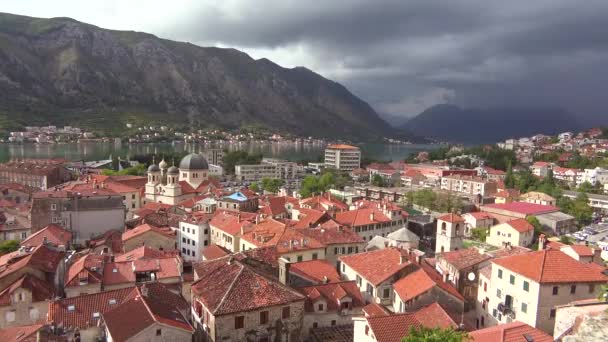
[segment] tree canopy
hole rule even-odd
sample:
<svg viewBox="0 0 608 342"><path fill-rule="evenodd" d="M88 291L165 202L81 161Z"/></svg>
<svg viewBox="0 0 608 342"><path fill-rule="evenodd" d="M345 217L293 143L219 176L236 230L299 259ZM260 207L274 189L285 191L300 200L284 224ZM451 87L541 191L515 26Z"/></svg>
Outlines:
<svg viewBox="0 0 608 342"><path fill-rule="evenodd" d="M13 252L19 249L19 241L15 240L8 240L0 242L0 255L6 254L12 252Z"/></svg>
<svg viewBox="0 0 608 342"><path fill-rule="evenodd" d="M428 328L423 326L419 328L412 327L408 335L402 339L402 342L459 342L468 341L469 337L467 333L463 331L458 331L451 328L441 329L443 328Z"/></svg>

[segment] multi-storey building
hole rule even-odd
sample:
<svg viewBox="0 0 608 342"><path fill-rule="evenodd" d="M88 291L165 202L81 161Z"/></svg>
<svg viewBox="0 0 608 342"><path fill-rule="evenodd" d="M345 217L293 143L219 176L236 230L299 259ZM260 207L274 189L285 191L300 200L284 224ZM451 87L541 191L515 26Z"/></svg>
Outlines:
<svg viewBox="0 0 608 342"><path fill-rule="evenodd" d="M49 191L36 193L33 197L31 213L32 233L51 224L56 224L71 232L75 243L79 244L112 229L123 230L125 221L125 208L122 195L103 189L96 190L83 190L79 192L67 191Z"/></svg>
<svg viewBox="0 0 608 342"><path fill-rule="evenodd" d="M9 183L15 183L45 190L68 181L72 179L72 175L70 171L64 167L62 163L52 160L30 160L21 162L17 161L8 162L0 165L0 183L4 184Z"/></svg>
<svg viewBox="0 0 608 342"><path fill-rule="evenodd" d="M361 160L361 152L359 148L354 146L342 144L338 144L334 145L328 145L325 150L325 167L345 171L351 171L360 168Z"/></svg>
<svg viewBox="0 0 608 342"><path fill-rule="evenodd" d="M468 195L479 195L486 197L493 195L497 192L497 186L496 182L487 180L479 177L473 176L452 175L441 178L441 189Z"/></svg>
<svg viewBox="0 0 608 342"><path fill-rule="evenodd" d="M202 261L202 252L210 243L210 231L209 222L211 218L211 214L199 213L194 213L180 221L177 233L178 248L181 252L182 257L186 261Z"/></svg>
<svg viewBox="0 0 608 342"><path fill-rule="evenodd" d="M264 178L273 178L285 180L293 180L303 176L303 168L296 163L283 160L264 158L260 164L251 164L235 165L235 174L238 179L242 181L248 181L252 182L259 181Z"/></svg>
<svg viewBox="0 0 608 342"><path fill-rule="evenodd" d="M493 259L487 272L481 272L477 300L477 311L478 319L482 326L492 326L498 324L509 323L516 320L549 333L553 333L556 313L556 306L564 305L574 301L597 298L601 291L601 286L608 282L608 276L604 275L605 268L593 263L584 263L576 260L567 254L559 250L548 249L533 252Z"/></svg>

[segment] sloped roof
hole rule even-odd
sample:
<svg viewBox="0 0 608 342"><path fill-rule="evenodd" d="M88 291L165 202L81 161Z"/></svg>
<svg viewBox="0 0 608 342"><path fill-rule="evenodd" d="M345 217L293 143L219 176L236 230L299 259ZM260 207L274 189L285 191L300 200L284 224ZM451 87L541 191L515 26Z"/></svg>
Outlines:
<svg viewBox="0 0 608 342"><path fill-rule="evenodd" d="M37 246L42 245L45 241L50 244L57 246L63 245L64 246L68 246L72 238L72 233L55 224L51 224L32 234L20 243L21 246Z"/></svg>
<svg viewBox="0 0 608 342"><path fill-rule="evenodd" d="M10 305L10 296L17 289L21 288L29 290L32 294L32 302L39 302L52 299L55 293L53 286L49 282L41 280L38 278L29 274L25 274L7 287L0 293L0 306L5 306Z"/></svg>
<svg viewBox="0 0 608 342"><path fill-rule="evenodd" d="M430 328L457 328L456 324L445 311L436 302L426 307L422 308L415 312L372 317L367 318L368 323L378 342L400 342L402 338L408 335L411 327L420 327L422 326Z"/></svg>
<svg viewBox="0 0 608 342"><path fill-rule="evenodd" d="M526 338L525 335L530 336L534 342L552 342L554 338L541 330L537 329L519 321L514 321L516 322L507 323L470 332L469 335L473 341L478 342L526 342Z"/></svg>
<svg viewBox="0 0 608 342"><path fill-rule="evenodd" d="M58 266L65 254L65 252L51 250L47 246L42 245L37 247L24 247L31 249L22 254L18 251L0 257L0 279L24 267L29 266L46 273L52 273L56 272Z"/></svg>
<svg viewBox="0 0 608 342"><path fill-rule="evenodd" d="M464 222L464 219L459 215L454 213L450 213L439 217L436 219L441 220L447 222L453 223L460 222Z"/></svg>
<svg viewBox="0 0 608 342"><path fill-rule="evenodd" d="M345 244L364 243L364 240L357 234L347 227L340 227L336 228L312 228L299 230L300 233L309 237L325 245L341 244Z"/></svg>
<svg viewBox="0 0 608 342"><path fill-rule="evenodd" d="M101 272L103 268L104 260L104 256L100 255L87 254L81 257L72 264L69 267L66 273L65 284L66 287L79 285L80 279L85 279L86 277L88 283L100 283L102 279Z"/></svg>
<svg viewBox="0 0 608 342"><path fill-rule="evenodd" d="M320 284L304 287L298 289L302 294L306 296L305 309L306 312L314 312L314 304L320 299L324 299L327 304L327 311L335 311L340 310L340 302L343 298L347 297L352 300L352 308L361 308L365 306L365 302L362 297L361 293L355 281L345 281L343 282L339 282L324 284Z"/></svg>
<svg viewBox="0 0 608 342"><path fill-rule="evenodd" d="M531 203L523 202L510 202L512 203L496 204L490 204L482 206L482 210L491 209L489 210L495 209L509 211L522 214L529 215L535 215L554 212L559 211L558 207Z"/></svg>
<svg viewBox="0 0 608 342"><path fill-rule="evenodd" d="M549 249L529 253L500 258L494 259L492 262L539 283L565 283L588 282L608 282L608 276L601 273L606 269L596 264L579 262L566 254L558 250Z"/></svg>
<svg viewBox="0 0 608 342"><path fill-rule="evenodd" d="M247 219L245 215L236 215L221 211L215 214L209 223L213 227L233 236L240 234L241 230L241 227L252 225L252 222Z"/></svg>
<svg viewBox="0 0 608 342"><path fill-rule="evenodd" d="M347 225L351 227L355 227L360 226L374 224L391 222L390 218L389 218L382 212L376 208L362 208L349 211L346 211L336 214L335 220L341 224Z"/></svg>
<svg viewBox="0 0 608 342"><path fill-rule="evenodd" d="M149 224L143 224L132 229L128 230L122 234L122 240L125 241L140 236L144 234L151 233L159 235L164 237L168 239L175 239L175 233L170 228L166 227L161 228L153 226Z"/></svg>
<svg viewBox="0 0 608 342"><path fill-rule="evenodd" d="M387 237L390 239L398 241L419 241L420 239L417 235L409 230L405 227L403 227L393 232L388 234Z"/></svg>
<svg viewBox="0 0 608 342"><path fill-rule="evenodd" d="M446 252L438 255L441 258L445 259L447 262L458 270L462 270L473 266L479 264L492 258L490 255L479 253L478 248L470 248Z"/></svg>
<svg viewBox="0 0 608 342"><path fill-rule="evenodd" d="M311 281L319 283L324 281L326 279L330 282L339 282L341 278L334 265L329 262L325 260L310 260L290 264L290 268L289 269L290 273L294 273Z"/></svg>
<svg viewBox="0 0 608 342"><path fill-rule="evenodd" d="M403 278L393 284L393 289L399 296L403 302L405 302L417 297L422 294L430 290L437 284L428 276L424 270L420 269L407 275Z"/></svg>
<svg viewBox="0 0 608 342"><path fill-rule="evenodd" d="M211 260L223 257L230 254L230 251L227 250L215 244L211 244L203 249L202 254L204 260Z"/></svg>
<svg viewBox="0 0 608 342"><path fill-rule="evenodd" d="M34 325L7 327L0 330L0 341L5 341L28 342L37 342L37 334L44 326L44 324L34 324Z"/></svg>
<svg viewBox="0 0 608 342"><path fill-rule="evenodd" d="M195 299L200 300L211 313L216 316L246 311L256 310L261 308L285 304L304 300L304 296L274 280L267 278L256 272L250 267L230 256L217 259L197 264L197 273L199 280L192 284L191 290Z"/></svg>
<svg viewBox="0 0 608 342"><path fill-rule="evenodd" d="M350 267L362 277L374 285L378 285L387 279L411 264L407 259L402 259L402 253L399 249L393 248L387 248L378 250L340 257L340 260L345 264Z"/></svg>
<svg viewBox="0 0 608 342"><path fill-rule="evenodd" d="M516 220L511 220L505 223L520 233L522 233L534 230L534 226L524 219L514 219Z"/></svg>

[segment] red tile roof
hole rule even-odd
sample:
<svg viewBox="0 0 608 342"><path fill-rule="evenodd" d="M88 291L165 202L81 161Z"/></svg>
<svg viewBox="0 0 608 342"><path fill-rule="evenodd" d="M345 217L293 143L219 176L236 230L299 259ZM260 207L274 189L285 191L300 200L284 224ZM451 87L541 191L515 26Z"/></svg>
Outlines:
<svg viewBox="0 0 608 342"><path fill-rule="evenodd" d="M334 208L340 210L348 210L348 205L341 201L331 196L329 192L325 194L303 199L300 202L302 206L306 206L312 209L323 210L330 208Z"/></svg>
<svg viewBox="0 0 608 342"><path fill-rule="evenodd" d="M411 264L406 257L402 257L402 253L399 249L393 248L387 248L378 250L340 257L341 262L342 262L351 268L361 276L371 283L376 286L402 270Z"/></svg>
<svg viewBox="0 0 608 342"><path fill-rule="evenodd" d="M132 229L128 230L122 234L122 241L126 241L133 238L140 236L144 234L150 233L159 235L169 239L175 239L176 234L171 228L165 227L160 228L153 226L149 224L143 224Z"/></svg>
<svg viewBox="0 0 608 342"><path fill-rule="evenodd" d="M583 263L578 261L558 250L548 249L524 254L494 259L492 262L497 265L504 267L523 276L540 283L565 283L588 282L608 282L608 276L601 273L605 268L595 264Z"/></svg>
<svg viewBox="0 0 608 342"><path fill-rule="evenodd" d="M336 267L326 260L309 260L290 264L290 272L316 283L320 283L326 280L330 282L340 282L341 280L339 273L337 271Z"/></svg>
<svg viewBox="0 0 608 342"><path fill-rule="evenodd" d="M158 280L174 278L179 278L181 274L177 258L171 257L169 258L149 259L124 262L119 262L107 263L104 265L103 276L103 284L108 285L132 283L134 284L136 280L136 272L149 272L154 271L156 274L156 279Z"/></svg>
<svg viewBox="0 0 608 342"><path fill-rule="evenodd" d="M226 249L215 244L212 244L207 247L203 249L202 254L204 260L211 260L223 257L230 254L230 251L226 250Z"/></svg>
<svg viewBox="0 0 608 342"><path fill-rule="evenodd" d="M299 229L314 227L327 221L330 220L330 216L324 211L320 210L304 208L300 208L296 210L301 214L297 217L292 218L296 221L293 227Z"/></svg>
<svg viewBox="0 0 608 342"><path fill-rule="evenodd" d="M359 148L351 145L341 144L331 144L333 145L329 145L325 148L330 149L342 149L355 150L359 150Z"/></svg>
<svg viewBox="0 0 608 342"><path fill-rule="evenodd" d="M129 287L121 289L108 291L95 294L91 294L57 300L49 303L48 322L57 324L67 328L73 328L86 329L90 327L96 326L101 315L111 310L136 297L141 297L141 290L137 287ZM168 290L166 286L160 283L147 283L148 297L161 302L168 307L175 307L182 311L188 309L189 305L179 296ZM99 312L99 317L95 317L94 314Z"/></svg>
<svg viewBox="0 0 608 342"><path fill-rule="evenodd" d="M196 270L199 280L192 284L191 289L194 299L199 301L215 316L253 310L300 301L304 301L305 297L291 289L254 271L254 269L230 256L199 263Z"/></svg>
<svg viewBox="0 0 608 342"><path fill-rule="evenodd" d="M522 233L534 230L534 226L527 221L526 219L520 219L517 219L506 222L506 224L507 224L520 233Z"/></svg>
<svg viewBox="0 0 608 342"><path fill-rule="evenodd" d="M175 328L181 329L192 334L194 330L182 313L178 310L172 307L168 307L158 300L144 296L136 296L103 314L105 324L113 340L120 341L125 341L135 336L153 324L157 323L169 325Z"/></svg>
<svg viewBox="0 0 608 342"><path fill-rule="evenodd" d="M34 233L28 237L19 244L22 246L37 246L42 245L46 240L46 242L55 246L59 246L62 245L67 247L72 239L72 233L55 224L51 224L40 230Z"/></svg>
<svg viewBox="0 0 608 342"><path fill-rule="evenodd" d="M0 279L21 269L27 266L34 268L45 273L55 273L59 265L65 254L65 252L51 250L51 249L43 245L36 247L24 247L30 249L22 254L18 251L4 255L0 259Z"/></svg>
<svg viewBox="0 0 608 342"><path fill-rule="evenodd" d="M463 249L459 250L451 251L439 254L438 257L444 259L451 265L458 270L463 270L481 263L488 260L492 258L490 255L484 254L479 253L477 248L472 247L472 248Z"/></svg>
<svg viewBox="0 0 608 342"><path fill-rule="evenodd" d="M579 244L572 244L574 245L563 246L561 249L567 248L568 247L572 248L577 255L585 257L590 257L594 256L594 249L588 246L583 245Z"/></svg>
<svg viewBox="0 0 608 342"><path fill-rule="evenodd" d="M287 213L286 205L287 201L285 197L269 197L266 201L266 205L261 209L264 211L270 216L276 216Z"/></svg>
<svg viewBox="0 0 608 342"><path fill-rule="evenodd" d="M300 233L309 237L327 246L335 244L351 244L364 243L364 241L357 233L353 232L350 228L338 226L337 228L312 228L299 230Z"/></svg>
<svg viewBox="0 0 608 342"><path fill-rule="evenodd" d="M464 222L464 220L460 215L453 213L449 213L437 218L439 220L452 223L460 222Z"/></svg>
<svg viewBox="0 0 608 342"><path fill-rule="evenodd" d="M10 296L18 289L26 289L30 291L32 295L32 302L38 302L53 299L55 292L53 286L49 282L41 280L38 278L29 274L25 274L7 287L0 293L0 306L6 306L11 305Z"/></svg>
<svg viewBox="0 0 608 342"><path fill-rule="evenodd" d="M373 224L386 223L392 221L386 215L379 210L375 208L363 208L349 211L341 212L336 215L335 220L341 224L346 225L350 227L356 227Z"/></svg>
<svg viewBox="0 0 608 342"><path fill-rule="evenodd" d="M115 257L115 262L131 261L141 259L152 259L173 257L177 255L175 251L163 251L157 250L148 246L141 246L137 248L123 254L117 255Z"/></svg>
<svg viewBox="0 0 608 342"><path fill-rule="evenodd" d="M516 321L511 323L503 324L470 332L469 335L473 341L478 342L525 342L526 340L523 334L530 336L534 342L552 342L554 338L541 330L537 329L519 321Z"/></svg>
<svg viewBox="0 0 608 342"><path fill-rule="evenodd" d="M33 342L37 341L37 334L44 326L44 324L36 324L32 325L11 327L7 327L0 330L0 341L27 342Z"/></svg>
<svg viewBox="0 0 608 342"><path fill-rule="evenodd" d="M393 289L399 296L404 303L425 293L435 287L436 283L428 276L424 270L420 269L416 271L409 274L395 283L393 285Z"/></svg>
<svg viewBox="0 0 608 342"><path fill-rule="evenodd" d="M242 215L241 216L221 211L216 211L216 213L213 217L209 223L211 226L233 236L240 235L242 226L243 227L253 226L252 222Z"/></svg>
<svg viewBox="0 0 608 342"><path fill-rule="evenodd" d="M365 317L370 317L385 316L389 315L389 312L382 306L378 304L374 303L371 303L367 305L362 309L365 315Z"/></svg>
<svg viewBox="0 0 608 342"><path fill-rule="evenodd" d="M340 303L343 298L351 298L351 310L364 307L365 303L361 295L361 293L355 281L343 281L345 282L340 282L324 284L319 284L296 289L306 296L305 309L306 312L315 312L314 304L319 300L324 300L327 304L326 310L330 312L335 311L339 311L341 308Z"/></svg>
<svg viewBox="0 0 608 342"><path fill-rule="evenodd" d="M66 273L65 282L65 287L76 286L78 287L81 279L86 279L88 284L92 284L101 283L102 277L101 273L103 268L104 260L105 256L99 255L88 254L81 257L72 264L69 267Z"/></svg>
<svg viewBox="0 0 608 342"><path fill-rule="evenodd" d="M89 247L96 248L102 246L106 246L114 253L121 253L123 249L122 242L122 232L115 230L109 230L102 235L98 237L92 238L89 242Z"/></svg>
<svg viewBox="0 0 608 342"><path fill-rule="evenodd" d="M369 317L367 320L371 330L378 342L400 342L402 338L408 335L411 328L415 328L423 326L430 328L457 328L456 324L450 317L436 302L415 312L385 316Z"/></svg>
<svg viewBox="0 0 608 342"><path fill-rule="evenodd" d="M493 217L489 214L485 212L469 212L471 213L466 213L471 216L477 220L484 219L493 219Z"/></svg>
<svg viewBox="0 0 608 342"><path fill-rule="evenodd" d="M452 284L443 281L442 275L439 274L434 267L429 264L424 260L419 266L423 269L428 276L443 290L461 301L464 301L464 298Z"/></svg>
<svg viewBox="0 0 608 342"><path fill-rule="evenodd" d="M482 206L482 210L489 209L496 209L514 212L527 215L535 215L554 212L559 211L558 207L531 203L523 202L511 202L513 203L497 204L491 204Z"/></svg>

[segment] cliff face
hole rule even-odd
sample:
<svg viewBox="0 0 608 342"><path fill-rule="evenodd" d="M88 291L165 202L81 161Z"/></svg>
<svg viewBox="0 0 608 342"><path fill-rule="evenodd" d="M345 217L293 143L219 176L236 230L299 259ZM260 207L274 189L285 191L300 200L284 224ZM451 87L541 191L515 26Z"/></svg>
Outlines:
<svg viewBox="0 0 608 342"><path fill-rule="evenodd" d="M285 69L265 59L255 60L244 53L233 49L208 48L161 39L146 33L107 30L66 18L40 19L0 13L0 114L31 123L80 124L98 126L122 125L127 119L166 120L190 126L212 126L234 128L246 124L259 124L272 129L279 129L304 135L367 138L394 134L394 130L380 118L369 105L349 92L345 87L304 68Z"/></svg>

